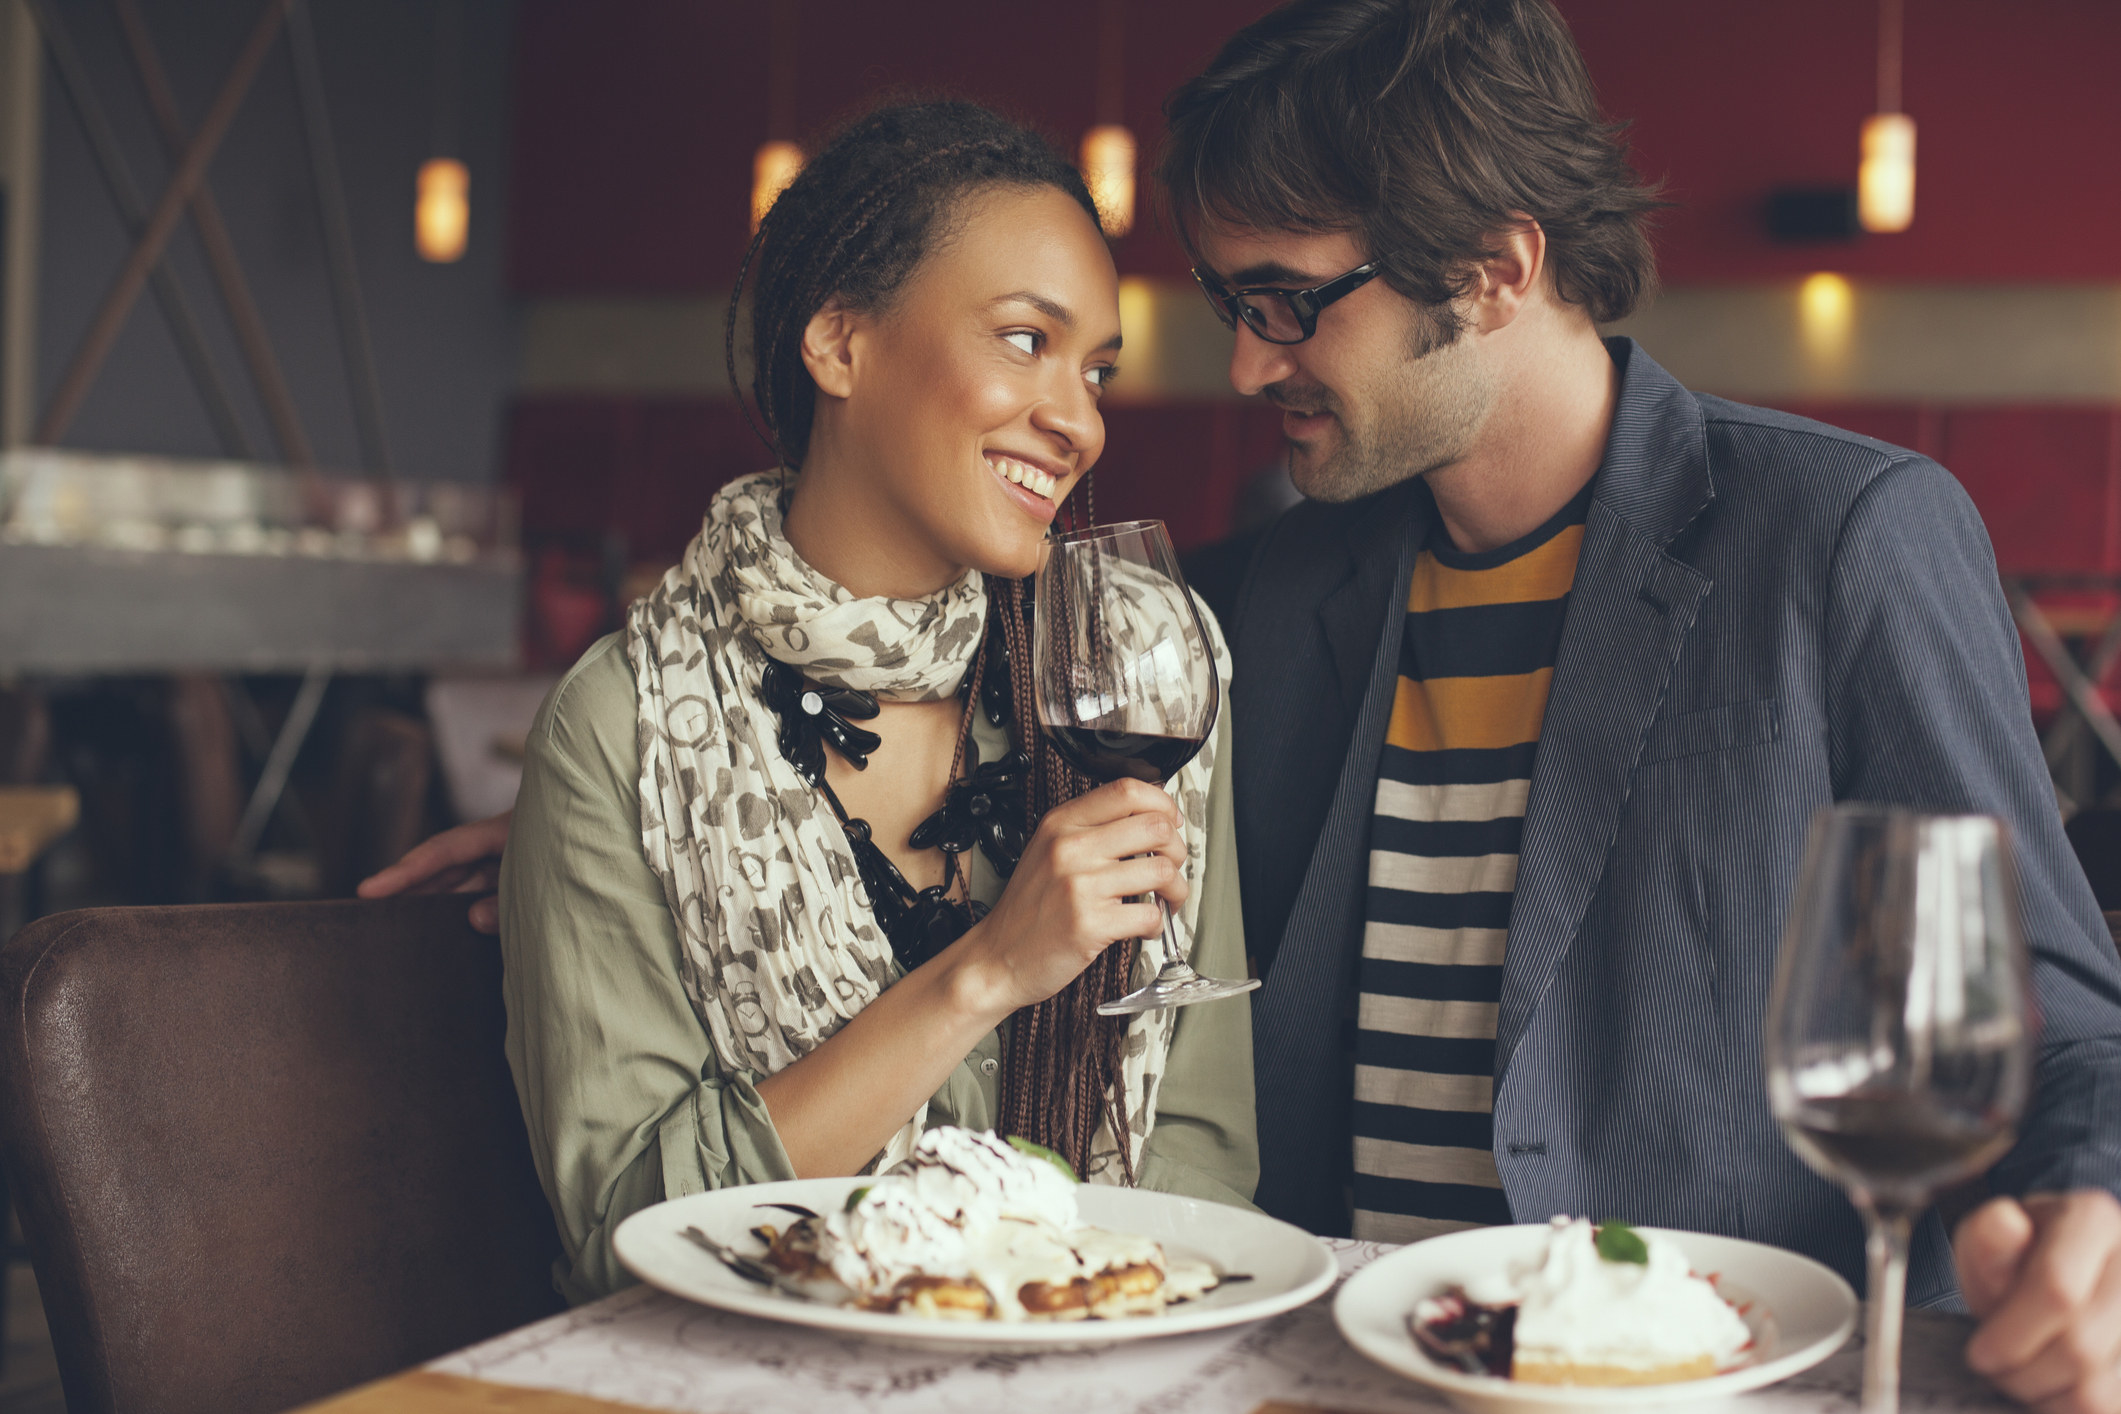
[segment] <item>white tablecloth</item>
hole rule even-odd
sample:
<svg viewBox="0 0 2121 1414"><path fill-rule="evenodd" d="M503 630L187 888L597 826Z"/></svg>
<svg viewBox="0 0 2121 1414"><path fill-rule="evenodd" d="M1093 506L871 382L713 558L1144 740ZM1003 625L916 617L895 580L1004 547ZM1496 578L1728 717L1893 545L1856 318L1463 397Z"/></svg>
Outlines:
<svg viewBox="0 0 2121 1414"><path fill-rule="evenodd" d="M501 1383L559 1390L684 1414L937 1414L949 1411L1020 1414L1193 1414L1245 1414L1272 1400L1352 1414L1447 1408L1441 1399L1367 1362L1341 1339L1331 1319L1331 1295L1275 1319L1222 1331L1074 1352L1028 1356L947 1354L880 1344L712 1310L645 1288L636 1288L436 1361L429 1369ZM1907 1414L1952 1414L2013 1408L1966 1371L1959 1353L1969 1325L1959 1318L1910 1313L1905 1354L1903 1408ZM1756 1414L1838 1414L1857 1409L1857 1341L1811 1372L1726 1406ZM1389 1249L1372 1243L1333 1242L1345 1276Z"/></svg>

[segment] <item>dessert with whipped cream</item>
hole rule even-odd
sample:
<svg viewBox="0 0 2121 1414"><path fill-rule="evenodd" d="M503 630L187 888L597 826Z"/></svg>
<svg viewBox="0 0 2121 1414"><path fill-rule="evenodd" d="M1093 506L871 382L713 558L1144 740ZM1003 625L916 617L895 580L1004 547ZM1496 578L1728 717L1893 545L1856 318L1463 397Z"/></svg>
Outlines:
<svg viewBox="0 0 2121 1414"><path fill-rule="evenodd" d="M1740 1311L1719 1293L1712 1279L1696 1275L1677 1245L1618 1224L1555 1217L1541 1251L1530 1262L1418 1303L1408 1325L1419 1344L1433 1357L1449 1365L1532 1383L1607 1386L1659 1384L1707 1377L1745 1363L1754 1339Z"/></svg>
<svg viewBox="0 0 2121 1414"><path fill-rule="evenodd" d="M958 1320L1073 1320L1159 1314L1170 1304L1203 1295L1220 1281L1206 1264L1173 1257L1149 1238L1105 1231L1080 1220L1074 1176L1057 1156L983 1132L943 1126L926 1132L911 1157L852 1194L841 1212L803 1218L783 1231L757 1230L769 1243L766 1261L796 1280L832 1280L865 1309Z"/></svg>

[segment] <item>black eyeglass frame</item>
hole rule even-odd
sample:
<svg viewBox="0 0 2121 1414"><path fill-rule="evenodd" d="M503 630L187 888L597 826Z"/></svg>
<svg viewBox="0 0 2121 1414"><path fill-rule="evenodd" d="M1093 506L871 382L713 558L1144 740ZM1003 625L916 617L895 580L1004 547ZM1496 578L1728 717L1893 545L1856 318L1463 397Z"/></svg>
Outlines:
<svg viewBox="0 0 2121 1414"><path fill-rule="evenodd" d="M1226 327L1234 331L1240 318L1253 333L1265 342L1286 346L1303 343L1315 335L1319 314L1329 306L1357 290L1381 273L1383 261L1374 259L1312 288L1293 291L1274 287L1249 287L1233 290L1225 289L1219 280L1194 266L1190 272ZM1302 332L1296 339L1280 339L1267 332L1268 315L1243 301L1249 298L1272 296L1283 301Z"/></svg>

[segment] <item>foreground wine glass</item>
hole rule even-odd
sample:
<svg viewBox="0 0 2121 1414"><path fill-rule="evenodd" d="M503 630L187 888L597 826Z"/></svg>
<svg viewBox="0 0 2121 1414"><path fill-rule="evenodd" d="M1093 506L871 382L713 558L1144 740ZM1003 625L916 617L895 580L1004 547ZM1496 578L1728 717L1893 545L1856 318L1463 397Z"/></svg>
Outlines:
<svg viewBox="0 0 2121 1414"><path fill-rule="evenodd" d="M1161 785L1195 757L1213 730L1219 708L1219 691L1211 647L1161 521L1136 521L1071 532L1055 538L1036 577L1032 675L1040 724L1061 754L1086 775L1101 782L1130 777ZM1150 985L1097 1007L1100 1015L1125 1015L1238 995L1260 986L1258 980L1227 981L1200 976L1178 952L1173 940L1168 909L1159 898L1166 962Z"/></svg>
<svg viewBox="0 0 2121 1414"><path fill-rule="evenodd" d="M1772 1108L1792 1148L1811 1168L1846 1188L1867 1226L1868 1290L1862 1414L1896 1414L1908 1245L1912 1225L1940 1190L1983 1171L2009 1148L2028 1093L2031 1059L2026 952L2008 830L1995 817L1926 815L1887 807L1855 805L1821 810L1812 823L1766 1018L1764 1052Z"/></svg>

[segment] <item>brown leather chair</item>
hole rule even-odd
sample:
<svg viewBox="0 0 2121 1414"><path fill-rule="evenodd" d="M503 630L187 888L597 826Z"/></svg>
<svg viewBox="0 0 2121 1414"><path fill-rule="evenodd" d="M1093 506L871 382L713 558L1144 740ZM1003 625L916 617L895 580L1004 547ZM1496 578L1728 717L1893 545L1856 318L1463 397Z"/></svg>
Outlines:
<svg viewBox="0 0 2121 1414"><path fill-rule="evenodd" d="M71 1414L267 1414L394 1371L558 1310L549 1271L558 1247L504 1059L499 952L465 923L461 897L90 910L39 919L0 949L0 1148L23 1218Z"/></svg>

